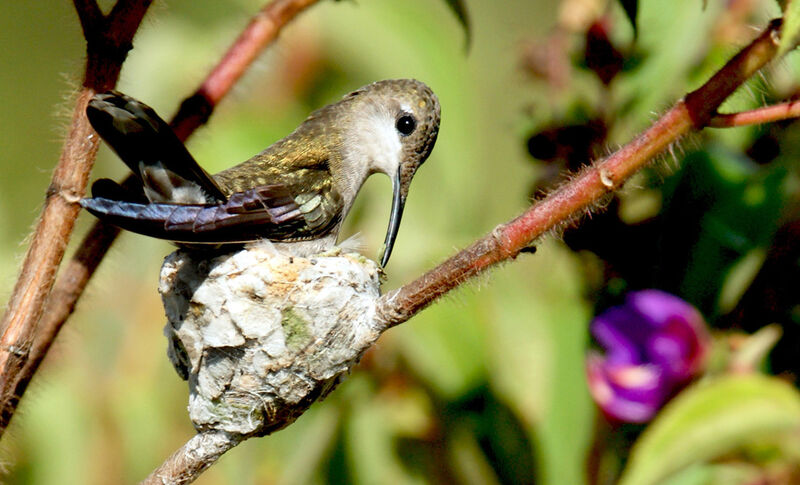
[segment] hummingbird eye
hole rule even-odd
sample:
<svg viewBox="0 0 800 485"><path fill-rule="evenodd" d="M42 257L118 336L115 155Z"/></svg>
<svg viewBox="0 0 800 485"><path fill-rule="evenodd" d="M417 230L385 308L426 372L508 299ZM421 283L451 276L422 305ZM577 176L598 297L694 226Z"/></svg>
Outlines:
<svg viewBox="0 0 800 485"><path fill-rule="evenodd" d="M406 136L410 135L416 127L416 122L413 116L409 115L403 115L397 120L396 124L396 128L400 133L401 135Z"/></svg>

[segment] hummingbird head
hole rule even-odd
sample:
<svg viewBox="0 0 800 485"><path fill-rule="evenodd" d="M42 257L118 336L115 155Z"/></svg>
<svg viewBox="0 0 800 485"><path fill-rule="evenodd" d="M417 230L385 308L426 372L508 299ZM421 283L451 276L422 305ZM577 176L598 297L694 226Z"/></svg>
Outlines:
<svg viewBox="0 0 800 485"><path fill-rule="evenodd" d="M354 114L345 137L345 146L358 147L358 153L351 153L350 158L359 158L362 165L367 160L367 175L378 172L387 174L393 181L393 199L390 218L381 258L381 266L387 265L395 241L412 179L418 168L429 157L437 138L440 121L440 105L437 97L427 85L416 80L402 79L375 82L345 96L341 103L351 104L350 113Z"/></svg>

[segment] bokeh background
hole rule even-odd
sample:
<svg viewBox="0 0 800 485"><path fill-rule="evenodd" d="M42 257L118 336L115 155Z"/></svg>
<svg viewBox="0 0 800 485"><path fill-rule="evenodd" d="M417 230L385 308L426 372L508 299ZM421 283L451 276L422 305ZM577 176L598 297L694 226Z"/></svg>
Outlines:
<svg viewBox="0 0 800 485"><path fill-rule="evenodd" d="M753 29L779 13L775 1L750 1L739 17L731 18L725 1L655 0L639 2L637 37L619 2L595 0L466 0L472 30L468 50L464 32L444 0L360 0L356 2L322 1L292 23L189 143L190 152L212 173L244 160L292 130L310 111L379 78L413 77L428 83L439 96L444 113L437 148L415 179L384 289L396 288L520 212L568 167L538 162L530 155L542 146L528 140L552 127L603 119L602 136L587 145L588 154L601 155L629 139L682 94L695 87L752 37ZM609 282L622 292L630 281L612 278L594 253L570 250L558 236L542 241L535 255L524 254L455 292L383 336L341 387L286 429L266 438L249 440L230 452L196 482L202 484L247 483L505 483L582 484L594 434L596 413L586 388L584 358L589 341L587 326ZM109 253L23 400L0 449L6 484L132 483L140 479L195 433L186 415L187 388L166 360L162 308L156 288L160 261L174 248L165 242L125 233ZM55 163L82 67L84 39L70 1L0 3L0 296L6 301ZM199 83L262 2L254 0L175 0L155 3L144 22L122 74L119 89L150 104L167 119ZM630 223L660 212L664 195L651 187L679 185L678 160L709 140L689 139L674 147L649 176L639 177L610 211ZM368 257L377 255L388 219L391 185L386 177L370 178L346 224L345 236L360 231ZM672 283L705 311L725 314L733 309L765 257L768 237L740 251L755 261L724 296L703 294L710 273L704 266ZM601 16L615 45L629 46L612 89L583 58L586 29ZM771 70L769 90L756 82L733 99L731 107L757 106L775 90L789 93L795 69L791 58ZM750 128L715 132L707 136L724 149L742 152L763 132ZM125 167L103 146L92 177L123 177ZM82 213L73 243L78 242L93 218ZM730 265L745 258L739 253L714 273L724 280ZM685 261L703 254L680 246ZM769 220L773 233L781 214L769 212ZM722 169L729 177L746 177L733 169Z"/></svg>

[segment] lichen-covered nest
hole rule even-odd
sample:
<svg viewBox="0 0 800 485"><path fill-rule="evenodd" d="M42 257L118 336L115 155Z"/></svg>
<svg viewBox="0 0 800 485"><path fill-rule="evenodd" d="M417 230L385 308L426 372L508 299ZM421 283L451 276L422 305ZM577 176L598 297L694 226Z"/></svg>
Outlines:
<svg viewBox="0 0 800 485"><path fill-rule="evenodd" d="M266 247L255 247L211 258L207 253L178 250L167 257L162 267L159 287L168 320L165 330L169 343L168 354L179 374L190 383L189 415L198 431L220 430L245 436L264 435L290 424L316 400L326 396L385 329L374 317L375 302L379 295L379 270L376 264L360 255L332 251L315 257L301 258L280 254Z"/></svg>

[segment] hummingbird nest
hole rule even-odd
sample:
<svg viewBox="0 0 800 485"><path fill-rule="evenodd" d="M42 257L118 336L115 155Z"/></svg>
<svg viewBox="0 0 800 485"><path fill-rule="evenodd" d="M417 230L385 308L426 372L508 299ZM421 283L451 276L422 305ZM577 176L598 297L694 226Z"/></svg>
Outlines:
<svg viewBox="0 0 800 485"><path fill-rule="evenodd" d="M169 343L168 354L179 375L189 382L189 415L198 431L223 431L245 437L269 434L290 424L315 401L326 397L386 328L374 318L376 300L379 296L380 271L376 263L360 255L335 250L308 258L284 255L262 245L214 257L184 249L175 251L166 258L162 267L159 287L168 320L165 330Z"/></svg>

